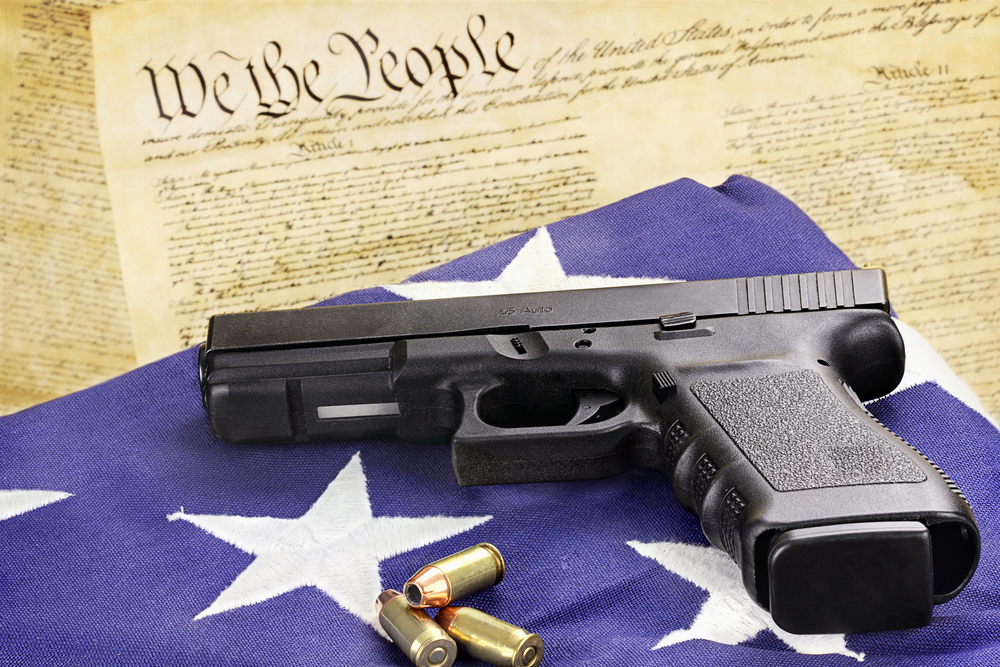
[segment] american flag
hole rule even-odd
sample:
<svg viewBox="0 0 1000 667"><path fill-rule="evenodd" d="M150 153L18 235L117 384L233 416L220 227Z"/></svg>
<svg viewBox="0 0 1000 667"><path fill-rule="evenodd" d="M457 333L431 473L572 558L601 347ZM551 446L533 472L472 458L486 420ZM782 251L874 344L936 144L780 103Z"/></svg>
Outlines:
<svg viewBox="0 0 1000 667"><path fill-rule="evenodd" d="M0 419L0 665L77 666L104 665L407 665L406 656L377 629L374 599L384 588L399 588L420 566L479 542L496 544L508 562L505 580L463 602L539 634L546 643L544 665L885 665L1000 664L1000 582L997 553L1000 433L978 400L916 332L899 322L907 347L907 372L897 391L866 406L877 418L940 465L965 493L977 515L984 542L978 571L964 592L936 609L928 627L881 633L798 636L783 631L748 597L730 556L708 545L694 516L680 508L663 476L644 470L596 481L458 488L453 478L448 447L419 447L391 439L274 445L233 445L213 438L201 399L193 348L89 389ZM850 269L854 265L801 210L769 187L735 176L714 189L684 179L499 243L391 286L351 292L326 302L338 304ZM478 664L460 655L458 665Z"/></svg>

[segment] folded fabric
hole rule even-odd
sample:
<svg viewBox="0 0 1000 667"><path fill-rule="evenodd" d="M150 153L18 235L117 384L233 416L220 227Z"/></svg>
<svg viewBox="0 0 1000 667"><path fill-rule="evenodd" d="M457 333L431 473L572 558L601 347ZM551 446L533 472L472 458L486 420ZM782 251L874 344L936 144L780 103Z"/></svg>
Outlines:
<svg viewBox="0 0 1000 667"><path fill-rule="evenodd" d="M192 348L90 389L0 419L0 665L406 665L406 657L376 629L374 599L384 588L399 588L420 566L479 542L496 544L508 563L504 581L465 602L537 633L545 640L545 665L849 665L858 661L878 665L994 664L1000 661L1000 582L997 553L1000 434L973 394L913 331L901 324L908 350L907 373L899 390L867 406L877 418L941 466L969 498L983 534L982 559L972 582L956 599L935 608L932 625L910 630L852 635L795 636L776 628L768 613L751 602L728 555L707 545L696 518L680 508L663 476L644 470L596 481L458 488L453 478L448 447L416 446L392 439L275 445L233 445L213 438L202 403ZM485 248L396 285L352 292L329 300L332 304L604 286L658 280L691 280L851 269L853 264L800 209L769 187L735 176L715 189L683 179Z"/></svg>

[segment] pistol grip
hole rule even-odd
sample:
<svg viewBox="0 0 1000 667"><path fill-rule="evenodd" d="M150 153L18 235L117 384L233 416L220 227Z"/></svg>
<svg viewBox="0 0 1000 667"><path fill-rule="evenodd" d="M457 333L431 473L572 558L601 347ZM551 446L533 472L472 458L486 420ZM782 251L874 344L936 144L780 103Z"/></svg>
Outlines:
<svg viewBox="0 0 1000 667"><path fill-rule="evenodd" d="M767 374L750 374L717 367L691 383L686 412L693 426L667 429L668 473L679 499L697 514L710 541L729 552L742 568L747 591L772 612L778 625L796 634L884 630L925 625L930 621L932 605L956 595L971 576L978 558L979 541L974 519L963 496L927 459L875 420L829 367L791 369L786 365Z"/></svg>

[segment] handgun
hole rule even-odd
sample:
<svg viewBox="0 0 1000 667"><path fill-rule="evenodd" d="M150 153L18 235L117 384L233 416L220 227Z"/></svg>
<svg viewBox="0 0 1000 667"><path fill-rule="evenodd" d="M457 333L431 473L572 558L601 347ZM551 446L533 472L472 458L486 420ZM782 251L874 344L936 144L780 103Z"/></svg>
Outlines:
<svg viewBox="0 0 1000 667"><path fill-rule="evenodd" d="M890 315L886 277L879 268L491 296L480 296L215 315L198 355L201 390L214 435L232 443L272 443L394 436L417 445L450 445L454 473L459 485L541 482L603 478L639 468L662 471L682 506L697 515L708 542L728 553L739 567L747 593L786 631L802 634L860 632L917 627L931 623L933 606L955 597L973 576L981 551L978 527L964 494L935 464L875 419L862 403L889 394L902 379L905 357L903 340Z"/></svg>

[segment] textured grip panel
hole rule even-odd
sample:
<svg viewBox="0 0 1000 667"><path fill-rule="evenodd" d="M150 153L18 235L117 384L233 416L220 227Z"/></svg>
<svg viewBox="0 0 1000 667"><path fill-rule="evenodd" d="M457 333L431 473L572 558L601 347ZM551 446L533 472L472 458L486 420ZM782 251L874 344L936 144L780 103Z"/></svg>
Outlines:
<svg viewBox="0 0 1000 667"><path fill-rule="evenodd" d="M720 533L723 545L725 549L738 565L742 567L742 553L740 541L741 516L748 503L736 489L732 488L726 494L723 500L720 522Z"/></svg>
<svg viewBox="0 0 1000 667"><path fill-rule="evenodd" d="M894 445L892 434L873 423L868 424L842 404L814 370L800 370L783 374L713 381L700 381L691 385L692 391L742 452L774 489L781 492L826 487L924 481L926 477L919 467Z"/></svg>

